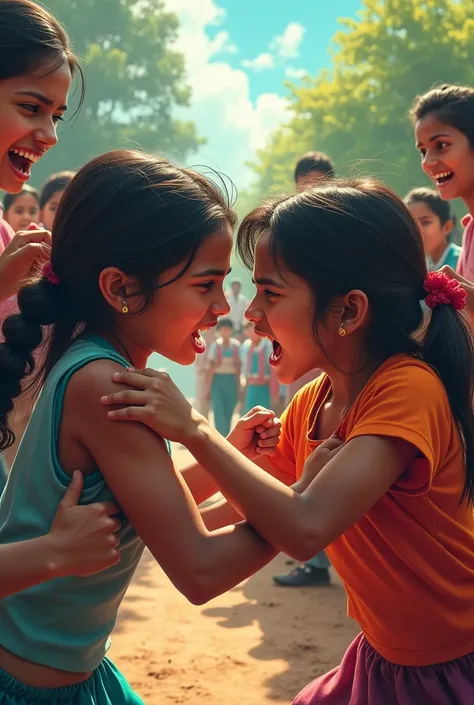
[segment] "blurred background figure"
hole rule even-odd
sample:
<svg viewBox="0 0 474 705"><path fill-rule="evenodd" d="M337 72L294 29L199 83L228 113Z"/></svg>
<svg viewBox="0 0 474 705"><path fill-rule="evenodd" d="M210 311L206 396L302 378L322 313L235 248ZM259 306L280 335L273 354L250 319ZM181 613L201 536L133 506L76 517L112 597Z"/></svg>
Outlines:
<svg viewBox="0 0 474 705"><path fill-rule="evenodd" d="M201 333L206 343L206 349L204 353L197 355L194 366L196 377L196 388L195 401L194 405L197 411L207 418L209 417L210 407L209 369L209 359L210 349L215 340L216 334L215 329L211 329Z"/></svg>
<svg viewBox="0 0 474 705"><path fill-rule="evenodd" d="M324 179L333 178L335 175L333 162L326 154L316 151L311 151L304 154L298 161L295 167L294 174L294 179L297 190L301 191L311 187Z"/></svg>
<svg viewBox="0 0 474 705"><path fill-rule="evenodd" d="M449 201L443 200L434 189L424 188L417 188L410 191L405 198L405 202L418 225L423 241L428 271L434 271L447 264L455 270L462 249L450 240L455 226L455 219Z"/></svg>
<svg viewBox="0 0 474 705"><path fill-rule="evenodd" d="M30 224L39 222L40 214L39 196L37 190L25 184L21 191L15 194L9 193L5 194L3 201L4 209L3 218L10 226L15 233L21 230L26 230Z"/></svg>
<svg viewBox="0 0 474 705"><path fill-rule="evenodd" d="M66 188L75 175L74 171L63 171L54 174L49 177L44 184L39 198L40 212L40 218L41 222L46 229L51 231L52 229L56 213L58 206Z"/></svg>
<svg viewBox="0 0 474 705"><path fill-rule="evenodd" d="M242 281L237 278L231 280L230 289L225 293L230 307L230 311L227 317L231 320L233 327L233 331L234 337L241 341L243 340L243 328L245 317L245 312L249 304L249 301L242 292Z"/></svg>
<svg viewBox="0 0 474 705"><path fill-rule="evenodd" d="M272 345L269 339L260 337L255 331L253 323L247 321L244 325L245 340L242 344L241 349L242 375L244 380L245 390L241 415L245 414L254 407L259 405L268 408L274 409L279 400L279 385L272 367L269 363L269 358L272 351Z"/></svg>
<svg viewBox="0 0 474 705"><path fill-rule="evenodd" d="M240 389L241 362L240 357L240 342L233 337L233 324L231 318L220 318L216 328L218 337L209 350L208 387L214 419L214 424L219 433L225 437L230 431L234 411L238 401Z"/></svg>

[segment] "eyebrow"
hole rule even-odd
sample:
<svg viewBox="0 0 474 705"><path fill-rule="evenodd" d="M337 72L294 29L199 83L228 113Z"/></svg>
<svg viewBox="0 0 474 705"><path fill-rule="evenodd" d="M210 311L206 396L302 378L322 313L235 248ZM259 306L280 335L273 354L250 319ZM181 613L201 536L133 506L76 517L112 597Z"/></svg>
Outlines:
<svg viewBox="0 0 474 705"><path fill-rule="evenodd" d="M261 286L273 286L279 288L283 288L283 283L279 282L276 281L270 278L257 278L256 280L252 279L252 284L257 284Z"/></svg>
<svg viewBox="0 0 474 705"><path fill-rule="evenodd" d="M53 105L53 101L42 94L34 91L21 91L16 93L16 95L30 96L35 98L48 107ZM58 106L58 110L63 111L67 110L67 105Z"/></svg>
<svg viewBox="0 0 474 705"><path fill-rule="evenodd" d="M434 135L429 138L428 142L432 142L440 138L441 137L451 137L451 135L447 133L439 133ZM416 148L417 148L423 143L419 142L416 144Z"/></svg>
<svg viewBox="0 0 474 705"><path fill-rule="evenodd" d="M232 269L225 270L213 268L209 268L193 274L192 273L192 278L199 278L211 276L220 276L225 277L231 273Z"/></svg>

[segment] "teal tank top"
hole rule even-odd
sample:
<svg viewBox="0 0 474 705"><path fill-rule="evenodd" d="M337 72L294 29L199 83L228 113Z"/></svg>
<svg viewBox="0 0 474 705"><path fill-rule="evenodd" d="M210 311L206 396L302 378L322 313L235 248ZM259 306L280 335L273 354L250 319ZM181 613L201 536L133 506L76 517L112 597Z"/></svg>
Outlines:
<svg viewBox="0 0 474 705"><path fill-rule="evenodd" d="M144 544L124 515L120 532L120 563L98 574L85 578L71 577L52 580L0 601L0 645L15 654L33 662L58 669L76 672L90 672L100 664L108 647L109 636L114 626L119 607L144 549ZM4 544L37 537L48 532L63 494L71 478L62 471L57 456L57 445L64 394L72 374L93 360L110 359L124 366L130 364L100 337L88 336L76 340L51 371L37 402L0 500L0 543ZM114 499L99 470L85 478L82 504Z"/></svg>

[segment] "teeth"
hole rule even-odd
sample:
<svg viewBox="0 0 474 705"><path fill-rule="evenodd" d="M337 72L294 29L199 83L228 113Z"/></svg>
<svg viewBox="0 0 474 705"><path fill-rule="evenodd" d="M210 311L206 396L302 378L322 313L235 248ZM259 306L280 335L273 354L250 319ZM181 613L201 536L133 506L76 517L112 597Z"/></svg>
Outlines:
<svg viewBox="0 0 474 705"><path fill-rule="evenodd" d="M434 178L437 180L451 176L452 176L452 172L445 172L441 173L434 175Z"/></svg>
<svg viewBox="0 0 474 705"><path fill-rule="evenodd" d="M9 151L19 155L20 156L27 159L33 163L36 163L40 158L40 156L31 152L22 149L14 148L13 148L9 150Z"/></svg>

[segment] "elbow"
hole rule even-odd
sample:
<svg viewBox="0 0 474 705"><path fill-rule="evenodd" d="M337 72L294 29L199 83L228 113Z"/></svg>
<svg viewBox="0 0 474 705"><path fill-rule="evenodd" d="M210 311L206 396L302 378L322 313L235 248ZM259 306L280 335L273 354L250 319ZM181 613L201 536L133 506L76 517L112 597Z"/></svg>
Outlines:
<svg viewBox="0 0 474 705"><path fill-rule="evenodd" d="M207 603L222 593L215 581L209 576L207 576L198 574L184 586L182 586L180 590L186 599L192 604L197 606L201 606Z"/></svg>
<svg viewBox="0 0 474 705"><path fill-rule="evenodd" d="M324 533L320 527L316 526L314 520L301 526L299 530L294 532L290 545L280 548L292 558L300 562L306 562L322 551L326 548L327 543L324 539Z"/></svg>

